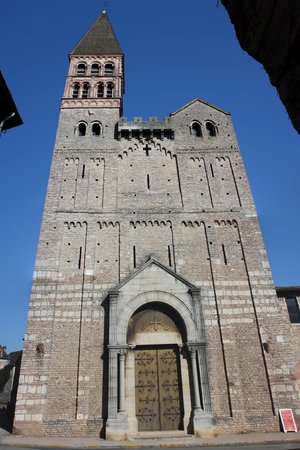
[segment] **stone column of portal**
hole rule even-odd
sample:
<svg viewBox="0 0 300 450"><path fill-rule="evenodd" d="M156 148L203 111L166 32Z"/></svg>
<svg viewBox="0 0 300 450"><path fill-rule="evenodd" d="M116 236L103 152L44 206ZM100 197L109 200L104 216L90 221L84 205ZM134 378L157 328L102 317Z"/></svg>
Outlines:
<svg viewBox="0 0 300 450"><path fill-rule="evenodd" d="M187 342L189 351L192 369L192 380L194 396L193 419L194 433L196 436L203 437L215 436L217 433L215 420L211 413L204 411L201 407L201 402L200 395L198 374L197 359L197 355L200 343L196 342Z"/></svg>
<svg viewBox="0 0 300 450"><path fill-rule="evenodd" d="M125 404L125 357L127 350L123 349L119 351L119 412L123 414L124 414L126 409Z"/></svg>
<svg viewBox="0 0 300 450"><path fill-rule="evenodd" d="M122 440L127 439L129 430L128 419L125 410L125 398L124 394L125 380L125 356L127 345L118 345L117 340L118 303L118 291L110 291L109 296L109 343L108 348L109 352L108 383L108 418L106 424L106 439L115 440ZM119 358L119 375L118 372L118 356ZM119 401L119 410L118 407L118 399Z"/></svg>
<svg viewBox="0 0 300 450"><path fill-rule="evenodd" d="M193 302L193 306L195 317L195 321L197 326L198 340L197 350L198 356L198 363L196 358L196 364L198 364L200 379L200 386L202 398L203 410L210 413L212 411L211 406L211 401L209 385L208 374L207 362L206 351L206 345L204 327L204 322L201 304L200 288L190 288L189 292L190 292Z"/></svg>
<svg viewBox="0 0 300 450"><path fill-rule="evenodd" d="M117 415L118 387L117 383L118 369L117 353L115 349L116 342L117 326L117 313L118 291L109 291L109 342L108 349L109 353L108 368L108 419L115 418Z"/></svg>
<svg viewBox="0 0 300 450"><path fill-rule="evenodd" d="M194 408L196 409L200 409L201 407L200 395L199 390L199 386L197 370L196 354L196 350L195 348L190 346L189 349L192 367L192 371L193 377L192 382L193 382L194 402Z"/></svg>

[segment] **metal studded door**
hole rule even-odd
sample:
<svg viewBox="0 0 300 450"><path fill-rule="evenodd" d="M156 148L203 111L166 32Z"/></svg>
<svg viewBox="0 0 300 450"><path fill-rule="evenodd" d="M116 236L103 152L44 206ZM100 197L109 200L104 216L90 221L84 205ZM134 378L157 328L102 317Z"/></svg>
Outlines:
<svg viewBox="0 0 300 450"><path fill-rule="evenodd" d="M135 373L136 387L135 391L136 403L136 413L139 431L177 430L181 426L183 413L182 408L182 401L178 370L178 356L176 348L157 348L155 349L143 349L135 351Z"/></svg>

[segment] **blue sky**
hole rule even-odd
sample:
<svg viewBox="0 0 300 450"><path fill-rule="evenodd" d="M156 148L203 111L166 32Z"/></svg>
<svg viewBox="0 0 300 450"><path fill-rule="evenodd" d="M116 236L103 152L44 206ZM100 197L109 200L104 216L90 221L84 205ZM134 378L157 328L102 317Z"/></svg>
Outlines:
<svg viewBox="0 0 300 450"><path fill-rule="evenodd" d="M288 116L262 66L241 50L235 36L234 30L222 5L215 0L187 0L183 2L171 0L109 0L106 8L125 55L125 82L124 115L130 118L137 116L157 116L161 118L197 97L231 112L236 132L254 197L273 274L275 285L300 285L299 195L300 191L299 171L300 155L299 136L290 123ZM0 31L1 39L1 68L25 124L8 132L0 137L0 192L2 219L0 223L1 253L1 312L0 343L12 351L22 347L35 256L59 112L60 100L68 67L67 56L101 11L103 2L94 0L47 0L11 0L1 5Z"/></svg>

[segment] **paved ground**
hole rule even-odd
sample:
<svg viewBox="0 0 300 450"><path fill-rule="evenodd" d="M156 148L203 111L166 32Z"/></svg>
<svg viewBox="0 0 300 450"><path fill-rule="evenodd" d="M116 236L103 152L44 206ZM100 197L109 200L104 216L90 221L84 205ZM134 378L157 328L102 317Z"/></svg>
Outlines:
<svg viewBox="0 0 300 450"><path fill-rule="evenodd" d="M0 445L5 446L40 447L88 448L97 448L101 447L112 448L131 448L154 447L191 447L253 444L274 443L299 443L300 449L300 432L297 433L265 433L229 434L219 435L218 437L202 439L193 436L183 437L178 436L174 437L154 438L150 436L145 439L135 439L128 441L121 441L117 442L108 441L97 438L85 438L33 437L28 437L12 435L5 433L0 434Z"/></svg>

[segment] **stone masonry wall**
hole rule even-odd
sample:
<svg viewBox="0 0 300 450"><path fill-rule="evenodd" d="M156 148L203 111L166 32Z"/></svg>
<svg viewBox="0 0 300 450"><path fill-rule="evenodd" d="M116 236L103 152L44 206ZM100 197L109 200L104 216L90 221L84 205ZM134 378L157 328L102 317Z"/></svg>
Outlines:
<svg viewBox="0 0 300 450"><path fill-rule="evenodd" d="M63 108L60 117L39 243L32 289L15 421L15 432L52 435L99 435L107 415L107 375L106 370L107 316L105 300L109 290L145 263L150 255L201 288L206 337L212 406L220 431L274 430L278 428L277 407L299 407L299 389L293 377L288 324L283 319L274 288L251 194L229 114L197 100L169 116L176 138L160 140L116 139L116 130L119 114L116 108ZM74 130L79 121L84 119L88 125L95 120L101 122L103 133L99 136L78 136ZM202 126L202 137L194 136L190 131L194 120ZM215 128L217 136L210 136L206 126L209 121ZM269 351L265 351L263 345L267 341Z"/></svg>

